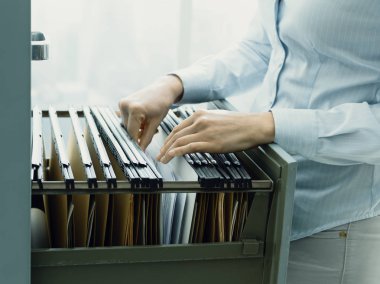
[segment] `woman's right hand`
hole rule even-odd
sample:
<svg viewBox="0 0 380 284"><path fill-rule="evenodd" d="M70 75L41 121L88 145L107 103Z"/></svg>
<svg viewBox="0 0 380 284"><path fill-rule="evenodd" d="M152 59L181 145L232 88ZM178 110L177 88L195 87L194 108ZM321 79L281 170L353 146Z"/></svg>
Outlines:
<svg viewBox="0 0 380 284"><path fill-rule="evenodd" d="M183 92L183 86L181 81L176 75L168 75L163 77L151 85L120 100L119 105L124 125L133 139L137 141L142 149L145 150L151 141L160 123L167 113L172 104L180 100Z"/></svg>

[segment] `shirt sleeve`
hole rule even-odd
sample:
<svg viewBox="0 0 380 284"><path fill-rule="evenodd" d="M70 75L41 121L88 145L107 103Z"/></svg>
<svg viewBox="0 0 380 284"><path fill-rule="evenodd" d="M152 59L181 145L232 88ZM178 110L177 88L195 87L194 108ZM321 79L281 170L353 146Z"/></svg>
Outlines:
<svg viewBox="0 0 380 284"><path fill-rule="evenodd" d="M373 164L380 164L380 103L374 104L365 103L349 103L340 105L329 110L295 109L272 109L275 125L275 142L292 154L299 154L311 160L323 163L337 165L350 165L362 163Z"/></svg>
<svg viewBox="0 0 380 284"><path fill-rule="evenodd" d="M245 37L237 44L213 56L209 56L198 61L187 68L181 69L172 73L181 79L184 87L183 97L179 103L195 103L215 100L220 99L237 94L245 90L252 88L261 83L267 70L271 50L271 46L259 18L255 18L251 23L248 31Z"/></svg>

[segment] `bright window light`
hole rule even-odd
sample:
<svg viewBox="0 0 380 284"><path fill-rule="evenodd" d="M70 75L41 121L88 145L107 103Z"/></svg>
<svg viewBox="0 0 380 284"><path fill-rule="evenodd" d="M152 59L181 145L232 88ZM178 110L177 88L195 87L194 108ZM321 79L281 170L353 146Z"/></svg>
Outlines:
<svg viewBox="0 0 380 284"><path fill-rule="evenodd" d="M50 57L47 62L32 62L32 104L61 106L91 104L106 104L115 106L120 98L152 82L155 78L189 64L200 57L219 51L241 38L254 14L256 3L251 0L158 0L68 0L64 1L40 0L32 0L32 30L43 32L50 43Z"/></svg>

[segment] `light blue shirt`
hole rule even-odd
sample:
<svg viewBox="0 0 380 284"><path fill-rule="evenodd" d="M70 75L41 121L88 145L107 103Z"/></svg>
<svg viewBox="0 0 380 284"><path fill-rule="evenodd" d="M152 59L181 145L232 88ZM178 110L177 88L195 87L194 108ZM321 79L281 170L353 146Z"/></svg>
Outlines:
<svg viewBox="0 0 380 284"><path fill-rule="evenodd" d="M292 239L298 239L329 228L380 214L380 15L380 0L302 0L264 0L259 2L258 14L251 25L247 36L238 44L216 55L202 59L190 67L176 72L184 83L184 96L182 102L200 102L224 98L258 86L259 94L253 97L252 112L272 111L275 122L275 141L298 160L298 167L293 220Z"/></svg>

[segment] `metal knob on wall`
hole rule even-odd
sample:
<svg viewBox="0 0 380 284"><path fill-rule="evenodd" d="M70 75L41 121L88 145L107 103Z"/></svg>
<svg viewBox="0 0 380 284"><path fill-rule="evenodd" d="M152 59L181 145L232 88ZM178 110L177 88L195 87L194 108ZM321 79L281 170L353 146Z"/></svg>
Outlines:
<svg viewBox="0 0 380 284"><path fill-rule="evenodd" d="M48 43L45 38L44 34L40 32L32 32L31 34L32 56L32 60L47 60L49 56L49 47Z"/></svg>

